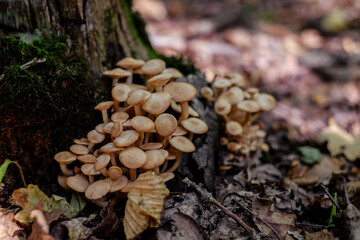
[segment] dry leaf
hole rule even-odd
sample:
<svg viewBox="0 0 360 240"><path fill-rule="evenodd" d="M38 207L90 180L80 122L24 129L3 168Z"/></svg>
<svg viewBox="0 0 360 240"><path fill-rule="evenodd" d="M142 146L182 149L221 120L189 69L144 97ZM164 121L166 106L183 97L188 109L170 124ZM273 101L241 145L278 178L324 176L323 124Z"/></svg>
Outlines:
<svg viewBox="0 0 360 240"><path fill-rule="evenodd" d="M26 236L23 229L17 225L16 221L14 219L14 213L11 212L7 213L2 209L0 209L0 239L5 240L17 240L26 239Z"/></svg>
<svg viewBox="0 0 360 240"><path fill-rule="evenodd" d="M316 140L320 143L327 142L327 147L332 156L335 156L341 153L342 153L343 149L345 146L353 144L354 140L354 137L343 129L337 125L334 119L330 119L329 122L329 126L320 132Z"/></svg>
<svg viewBox="0 0 360 240"><path fill-rule="evenodd" d="M125 232L127 239L131 239L135 237L145 230L148 226L153 227L158 227L160 222L160 215L162 211L164 198L169 195L169 191L166 187L163 178L157 176L152 172L149 171L140 175L134 182L133 186L128 194L128 199L125 210L124 226Z"/></svg>
<svg viewBox="0 0 360 240"><path fill-rule="evenodd" d="M356 137L353 143L345 146L344 153L344 154L348 160L353 161L354 161L358 158L360 158L360 136Z"/></svg>
<svg viewBox="0 0 360 240"><path fill-rule="evenodd" d="M350 182L346 184L350 198L354 198L357 194L358 195L360 196L360 181L355 181L357 182Z"/></svg>
<svg viewBox="0 0 360 240"><path fill-rule="evenodd" d="M332 235L334 234L330 232L326 229L323 230L318 232L310 233L305 231L305 239L308 240L338 240L338 238L336 238Z"/></svg>
<svg viewBox="0 0 360 240"><path fill-rule="evenodd" d="M333 172L340 170L344 163L340 159L336 158L331 158L325 155L322 155L322 159L320 163L316 164L305 173L304 178L309 179L311 179L318 178L317 183L319 183L328 184L331 178Z"/></svg>
<svg viewBox="0 0 360 240"><path fill-rule="evenodd" d="M172 217L172 218L177 224L178 228L180 228L186 236L187 239L192 240L202 240L206 239L205 235L204 234L200 228L195 220L191 217L183 213L179 212L176 212Z"/></svg>
<svg viewBox="0 0 360 240"><path fill-rule="evenodd" d="M273 239L277 239L277 234L283 239L294 239L289 235L288 231L294 232L298 230L295 226L296 220L296 215L292 213L284 212L276 212L271 210L272 201L255 198L252 205L253 211L257 213L258 219L256 217L255 223L259 230L266 235L270 235ZM264 220L260 221L258 218ZM272 228L272 229L268 226L269 224ZM276 231L276 235L274 231ZM266 222L267 224L263 223Z"/></svg>

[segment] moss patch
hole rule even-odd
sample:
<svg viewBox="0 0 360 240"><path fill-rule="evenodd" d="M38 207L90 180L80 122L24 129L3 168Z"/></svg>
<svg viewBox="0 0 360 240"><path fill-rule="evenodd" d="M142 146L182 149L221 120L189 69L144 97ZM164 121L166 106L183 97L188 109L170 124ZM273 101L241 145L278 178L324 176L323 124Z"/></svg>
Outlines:
<svg viewBox="0 0 360 240"><path fill-rule="evenodd" d="M25 174L33 183L42 184L38 182L50 177L56 180L56 176L48 176L52 169L58 172L58 167L53 160L53 156L56 152L68 149L71 144L73 138L85 137L88 131L92 129L98 121L94 120L93 107L105 96L104 92L98 90L87 66L83 60L78 57L71 55L71 50L66 43L69 37L65 36L59 37L53 36L49 39L42 38L30 44L21 41L13 37L7 36L0 39L0 66L0 70L5 76L0 82L0 120L1 124L0 155L0 163L7 158L19 161L24 168ZM33 67L24 70L20 68L21 65L30 61L35 58L46 58L46 62L40 63Z"/></svg>

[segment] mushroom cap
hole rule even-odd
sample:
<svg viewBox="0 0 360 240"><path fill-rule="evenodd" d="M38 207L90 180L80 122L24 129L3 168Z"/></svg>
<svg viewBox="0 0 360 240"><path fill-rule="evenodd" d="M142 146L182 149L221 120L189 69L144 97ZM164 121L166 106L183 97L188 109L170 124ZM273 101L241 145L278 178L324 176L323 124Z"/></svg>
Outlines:
<svg viewBox="0 0 360 240"><path fill-rule="evenodd" d="M101 174L101 172L96 170L95 171L95 167L94 164L88 163L81 165L81 169L82 173L89 176L90 175L97 175Z"/></svg>
<svg viewBox="0 0 360 240"><path fill-rule="evenodd" d="M198 134L202 134L207 132L208 131L208 127L206 123L202 120L197 118L192 118L194 117L181 121L181 125L187 130L194 133Z"/></svg>
<svg viewBox="0 0 360 240"><path fill-rule="evenodd" d="M154 150L159 149L163 147L162 143L158 142L148 142L150 143L146 143L140 146L141 149L145 151L148 150Z"/></svg>
<svg viewBox="0 0 360 240"><path fill-rule="evenodd" d="M111 166L107 171L109 175L109 177L113 180L115 180L121 177L123 173L123 172L121 168L117 166Z"/></svg>
<svg viewBox="0 0 360 240"><path fill-rule="evenodd" d="M104 128L104 132L110 134L111 132L111 130L114 124L114 122L109 122L105 124Z"/></svg>
<svg viewBox="0 0 360 240"><path fill-rule="evenodd" d="M155 75L160 73L165 69L166 65L164 61L160 59L154 59L147 61L142 67L142 72L147 75Z"/></svg>
<svg viewBox="0 0 360 240"><path fill-rule="evenodd" d="M259 105L256 101L252 100L246 100L244 101L243 101L237 104L237 108L244 111L252 113L257 112L261 109Z"/></svg>
<svg viewBox="0 0 360 240"><path fill-rule="evenodd" d="M165 156L161 151L157 150L148 150L150 151L146 151L145 153L147 157L147 159L146 163L140 168L145 169L153 169L157 167L158 167L163 164L165 160Z"/></svg>
<svg viewBox="0 0 360 240"><path fill-rule="evenodd" d="M155 124L154 123L150 118L143 116L136 116L132 118L131 123L132 127L139 132L148 132L154 129L155 128Z"/></svg>
<svg viewBox="0 0 360 240"><path fill-rule="evenodd" d="M114 139L113 142L116 147L125 147L130 145L134 143L138 140L139 136L139 132L138 132L134 130L126 130L128 131L123 131L121 135L120 133L120 136Z"/></svg>
<svg viewBox="0 0 360 240"><path fill-rule="evenodd" d="M106 102L102 102L95 106L94 108L95 110L99 110L103 111L101 110L106 110L110 108L113 104L113 101L104 101Z"/></svg>
<svg viewBox="0 0 360 240"><path fill-rule="evenodd" d="M133 69L142 67L145 63L143 60L135 59L131 57L126 57L117 62L116 65L117 66L127 69Z"/></svg>
<svg viewBox="0 0 360 240"><path fill-rule="evenodd" d="M95 130L99 133L103 133L101 134L106 133L104 131L104 126L107 124L103 123L98 124L95 128Z"/></svg>
<svg viewBox="0 0 360 240"><path fill-rule="evenodd" d="M116 113L112 114L111 119L113 122L117 122L122 123L126 121L129 117L129 114L125 112L114 112Z"/></svg>
<svg viewBox="0 0 360 240"><path fill-rule="evenodd" d="M85 192L87 188L89 185L88 177L82 174L76 174L78 175L68 177L66 180L66 184L72 189L78 192Z"/></svg>
<svg viewBox="0 0 360 240"><path fill-rule="evenodd" d="M191 152L195 151L195 147L193 143L188 138L181 136L178 136L171 138L169 142L170 142L171 146L172 146L176 149L182 152Z"/></svg>
<svg viewBox="0 0 360 240"><path fill-rule="evenodd" d="M160 177L162 178L164 182L166 182L174 178L175 174L174 176L174 173L170 172L166 172L159 174L159 178Z"/></svg>
<svg viewBox="0 0 360 240"><path fill-rule="evenodd" d="M63 151L58 153L54 156L54 158L58 163L63 164L69 164L75 161L77 156L71 152L67 151Z"/></svg>
<svg viewBox="0 0 360 240"><path fill-rule="evenodd" d="M242 89L238 87L234 86L236 87L232 87L227 91L222 93L219 98L223 98L227 100L231 105L234 105L244 100L244 94Z"/></svg>
<svg viewBox="0 0 360 240"><path fill-rule="evenodd" d="M243 128L242 127L238 122L234 121L228 121L226 124L226 131L231 135L236 136L240 135L243 131Z"/></svg>
<svg viewBox="0 0 360 240"><path fill-rule="evenodd" d="M164 154L165 159L169 156L169 152L167 150L163 149L157 149L160 151Z"/></svg>
<svg viewBox="0 0 360 240"><path fill-rule="evenodd" d="M172 74L172 77L175 78L183 78L184 76L180 71L174 68L168 68L164 69L162 73L164 74L165 73Z"/></svg>
<svg viewBox="0 0 360 240"><path fill-rule="evenodd" d="M129 86L125 85L118 85L113 88L111 93L113 98L117 101L120 102L125 102L127 100L129 92L131 91L131 88Z"/></svg>
<svg viewBox="0 0 360 240"><path fill-rule="evenodd" d="M88 147L83 145L77 144L73 144L75 145L70 146L70 151L78 155L82 155L90 153L89 152Z"/></svg>
<svg viewBox="0 0 360 240"><path fill-rule="evenodd" d="M182 136L187 134L188 132L186 129L181 126L177 126L177 127L176 131L171 135L174 136Z"/></svg>
<svg viewBox="0 0 360 240"><path fill-rule="evenodd" d="M180 104L178 104L174 101L172 99L171 104L171 108L175 111L179 113L181 113L181 108ZM199 117L199 113L198 113L190 106L188 106L189 115L195 117Z"/></svg>
<svg viewBox="0 0 360 240"><path fill-rule="evenodd" d="M90 144L89 140L86 138L83 138L79 139L74 139L73 141L75 144L88 145Z"/></svg>
<svg viewBox="0 0 360 240"><path fill-rule="evenodd" d="M102 146L100 149L101 152L106 153L110 153L118 151L123 149L124 148L116 147L113 142L109 142L111 143L107 143L107 144Z"/></svg>
<svg viewBox="0 0 360 240"><path fill-rule="evenodd" d="M110 184L107 182L103 180L99 180L89 185L85 192L85 196L90 200L94 200L99 199L104 196L109 192L110 188Z"/></svg>
<svg viewBox="0 0 360 240"><path fill-rule="evenodd" d="M135 106L140 105L144 103L150 98L151 94L149 91L144 90L140 89L136 89L136 90L131 91L128 96L127 103L132 106Z"/></svg>
<svg viewBox="0 0 360 240"><path fill-rule="evenodd" d="M252 96L256 94L257 93L259 93L259 89L254 87L253 87L246 89L246 93L250 94Z"/></svg>
<svg viewBox="0 0 360 240"><path fill-rule="evenodd" d="M94 130L90 130L92 131L88 132L87 136L88 140L92 143L100 143L105 139L105 135L101 133L97 130L96 129ZM96 126L100 131L104 131L104 128L105 124L104 124L100 126L99 126L100 124ZM103 127L102 128L102 129L99 128Z"/></svg>
<svg viewBox="0 0 360 240"><path fill-rule="evenodd" d="M165 85L172 77L172 74L164 73L157 75L151 78L147 81L148 84L154 87L161 87Z"/></svg>
<svg viewBox="0 0 360 240"><path fill-rule="evenodd" d="M132 84L124 83L116 83L115 86L124 85L130 87L131 91L134 90L139 89L146 90L147 88L146 86L138 84L130 83Z"/></svg>
<svg viewBox="0 0 360 240"><path fill-rule="evenodd" d="M122 133L123 129L123 128L121 124L122 123L116 122L113 125L112 129L111 127L111 132L110 132L112 137L115 138L119 136Z"/></svg>
<svg viewBox="0 0 360 240"><path fill-rule="evenodd" d="M260 107L263 111L269 111L273 109L276 105L276 101L274 97L271 95L263 93L259 93L255 98Z"/></svg>
<svg viewBox="0 0 360 240"><path fill-rule="evenodd" d="M220 89L222 89L227 88L231 86L231 82L227 79L223 78L219 78L215 80L213 84L214 87Z"/></svg>
<svg viewBox="0 0 360 240"><path fill-rule="evenodd" d="M83 155L77 156L77 158L80 162L85 163L95 163L96 159L96 157L94 155L90 154L87 154Z"/></svg>
<svg viewBox="0 0 360 240"><path fill-rule="evenodd" d="M120 68L116 68L111 70L105 71L104 70L103 75L111 78L120 78L127 77L131 75L131 72L124 70Z"/></svg>
<svg viewBox="0 0 360 240"><path fill-rule="evenodd" d="M164 91L167 92L169 92L173 100L177 102L185 102L189 101L194 98L197 92L196 88L190 84L189 83L181 82L171 82L164 87Z"/></svg>
<svg viewBox="0 0 360 240"><path fill-rule="evenodd" d="M203 87L202 87L200 92L202 96L206 99L212 98L214 96L214 92L213 89L207 86Z"/></svg>
<svg viewBox="0 0 360 240"><path fill-rule="evenodd" d="M169 106L170 106L171 102L171 97L169 93L167 92L154 92L156 93L152 93L150 97L142 106L142 108L147 112L156 115L160 114L166 111Z"/></svg>
<svg viewBox="0 0 360 240"><path fill-rule="evenodd" d="M147 157L144 151L139 148L135 147L129 147L131 148L127 148L120 153L119 155L119 159L122 164L126 167L131 169L135 169L139 168L146 163Z"/></svg>
<svg viewBox="0 0 360 240"><path fill-rule="evenodd" d="M241 74L237 73L231 73L226 75L228 76L226 77L230 78L230 80L232 84L233 85L241 87L245 86L245 82L244 78Z"/></svg>
<svg viewBox="0 0 360 240"><path fill-rule="evenodd" d="M57 180L59 185L63 188L67 190L68 190L72 189L66 184L66 179L67 181L68 176L65 176L60 174L59 176L58 174Z"/></svg>
<svg viewBox="0 0 360 240"><path fill-rule="evenodd" d="M128 178L126 176L122 175L117 179L105 178L104 181L108 182L110 185L111 186L109 192L116 192L124 188L128 183Z"/></svg>
<svg viewBox="0 0 360 240"><path fill-rule="evenodd" d="M126 192L124 193L130 192L131 189L134 184L134 182L130 180L128 180L128 182L126 186L119 191L124 192Z"/></svg>
<svg viewBox="0 0 360 240"><path fill-rule="evenodd" d="M96 161L94 165L94 169L98 171L106 167L110 161L110 154L103 154L98 157L97 157Z"/></svg>
<svg viewBox="0 0 360 240"><path fill-rule="evenodd" d="M155 128L157 132L160 136L168 136L172 134L176 131L177 127L177 119L172 115L167 113L163 113L156 118L155 123Z"/></svg>
<svg viewBox="0 0 360 240"><path fill-rule="evenodd" d="M231 104L225 99L222 98L218 99L215 103L215 107L214 105L215 111L216 113L220 115L225 115L230 113L231 109Z"/></svg>

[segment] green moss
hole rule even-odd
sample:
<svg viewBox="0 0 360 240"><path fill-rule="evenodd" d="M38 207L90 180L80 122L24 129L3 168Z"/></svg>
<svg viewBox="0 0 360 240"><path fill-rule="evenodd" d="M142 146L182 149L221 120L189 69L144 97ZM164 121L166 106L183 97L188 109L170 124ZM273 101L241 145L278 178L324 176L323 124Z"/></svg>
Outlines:
<svg viewBox="0 0 360 240"><path fill-rule="evenodd" d="M110 30L111 31L113 31L115 28L114 15L113 8L109 7L107 7L104 12L105 18L105 20L106 28Z"/></svg>

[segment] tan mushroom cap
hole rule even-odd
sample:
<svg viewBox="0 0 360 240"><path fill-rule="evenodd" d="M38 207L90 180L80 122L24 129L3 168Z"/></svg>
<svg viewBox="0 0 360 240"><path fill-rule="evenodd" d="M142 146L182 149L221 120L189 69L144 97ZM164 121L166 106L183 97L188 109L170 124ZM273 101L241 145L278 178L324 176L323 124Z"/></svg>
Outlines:
<svg viewBox="0 0 360 240"><path fill-rule="evenodd" d="M130 119L126 120L125 122L123 122L122 126L125 127L132 127L131 122L132 119Z"/></svg>
<svg viewBox="0 0 360 240"><path fill-rule="evenodd" d="M166 65L164 61L160 59L154 59L147 61L142 67L142 72L147 75L152 75L152 76L160 73L165 69Z"/></svg>
<svg viewBox="0 0 360 240"><path fill-rule="evenodd" d="M245 90L247 91L244 91L252 96L258 93L259 93L259 89L254 87L252 87Z"/></svg>
<svg viewBox="0 0 360 240"><path fill-rule="evenodd" d="M123 172L121 168L117 166L112 166L107 170L109 177L113 180L119 179L122 176Z"/></svg>
<svg viewBox="0 0 360 240"><path fill-rule="evenodd" d="M169 156L169 152L167 150L163 149L157 149L160 151L164 154L165 159Z"/></svg>
<svg viewBox="0 0 360 240"><path fill-rule="evenodd" d="M164 87L164 91L167 92L169 92L173 100L177 102L185 102L189 101L194 98L197 92L196 88L190 84L189 83L181 82L171 82Z"/></svg>
<svg viewBox="0 0 360 240"><path fill-rule="evenodd" d="M164 73L157 75L151 78L147 81L148 84L154 87L161 87L165 85L172 77L172 74L171 74Z"/></svg>
<svg viewBox="0 0 360 240"><path fill-rule="evenodd" d="M117 122L122 123L126 121L129 117L129 114L125 112L117 112L113 114L112 113L111 119L113 122Z"/></svg>
<svg viewBox="0 0 360 240"><path fill-rule="evenodd" d="M123 129L121 123L117 122L116 121L113 125L112 129L111 127L111 131L110 133L113 138L116 138L117 137L122 133Z"/></svg>
<svg viewBox="0 0 360 240"><path fill-rule="evenodd" d="M89 152L89 150L87 146L82 145L78 144L73 144L75 145L70 146L70 151L78 155L82 155L90 153Z"/></svg>
<svg viewBox="0 0 360 240"><path fill-rule="evenodd" d="M219 98L223 98L227 100L231 105L234 105L244 100L244 94L242 89L238 87L231 87L229 90L221 94Z"/></svg>
<svg viewBox="0 0 360 240"><path fill-rule="evenodd" d="M125 102L127 100L129 92L131 91L131 88L129 86L125 85L118 85L113 88L111 93L113 98L117 101L120 102Z"/></svg>
<svg viewBox="0 0 360 240"><path fill-rule="evenodd" d="M94 164L88 163L81 165L81 170L83 174L90 176L94 175L98 175L101 174L101 172L96 170L95 170L94 166L95 168Z"/></svg>
<svg viewBox="0 0 360 240"><path fill-rule="evenodd" d="M131 91L128 96L127 103L132 106L135 106L140 105L144 103L150 98L151 94L149 91L144 90L140 89L136 89L136 90Z"/></svg>
<svg viewBox="0 0 360 240"><path fill-rule="evenodd" d="M134 143L138 140L139 136L139 132L138 132L134 130L126 130L128 131L123 131L121 135L113 140L114 145L117 147L125 147L130 145Z"/></svg>
<svg viewBox="0 0 360 240"><path fill-rule="evenodd" d="M127 69L133 69L142 67L145 63L144 61L139 59L135 59L131 57L126 57L117 62L116 65L117 66Z"/></svg>
<svg viewBox="0 0 360 240"><path fill-rule="evenodd" d="M176 131L171 135L174 136L182 136L187 134L188 132L186 129L181 126L177 126L177 127Z"/></svg>
<svg viewBox="0 0 360 240"><path fill-rule="evenodd" d="M104 153L110 153L122 150L124 148L116 147L113 142L109 142L111 143L108 143L100 148L100 151Z"/></svg>
<svg viewBox="0 0 360 240"><path fill-rule="evenodd" d="M120 191L125 193L130 192L131 189L134 184L134 182L130 180L128 180L128 182L126 186L120 190Z"/></svg>
<svg viewBox="0 0 360 240"><path fill-rule="evenodd" d="M81 138L79 139L75 139L72 141L76 144L85 145L89 145L90 143L88 139L86 138Z"/></svg>
<svg viewBox="0 0 360 240"><path fill-rule="evenodd" d="M263 111L269 111L276 107L276 102L275 98L271 95L263 93L259 93L255 98L255 99Z"/></svg>
<svg viewBox="0 0 360 240"><path fill-rule="evenodd" d="M71 152L67 151L63 151L58 153L54 156L54 158L58 163L63 164L69 164L75 161L77 156Z"/></svg>
<svg viewBox="0 0 360 240"><path fill-rule="evenodd" d="M231 135L236 136L240 135L243 131L243 128L242 127L238 122L234 121L228 121L226 124L226 131Z"/></svg>
<svg viewBox="0 0 360 240"><path fill-rule="evenodd" d="M215 103L215 107L214 105L215 111L216 113L220 115L225 115L230 113L231 109L231 104L225 99L222 98L218 99Z"/></svg>
<svg viewBox="0 0 360 240"><path fill-rule="evenodd" d="M103 154L98 157L97 157L96 161L94 165L94 169L98 171L106 167L110 161L110 154Z"/></svg>
<svg viewBox="0 0 360 240"><path fill-rule="evenodd" d="M95 130L99 133L105 133L104 130L104 126L107 124L103 123L98 124L95 128Z"/></svg>
<svg viewBox="0 0 360 240"><path fill-rule="evenodd" d="M174 178L176 176L171 172L166 172L159 174L159 178L160 177L162 178L164 182L166 182Z"/></svg>
<svg viewBox="0 0 360 240"><path fill-rule="evenodd" d="M169 106L170 106L171 102L171 97L169 93L167 92L154 92L156 93L152 93L150 97L142 106L143 109L147 112L155 115L160 114L166 111Z"/></svg>
<svg viewBox="0 0 360 240"><path fill-rule="evenodd" d="M126 176L122 175L122 176L115 180L110 178L105 178L104 181L108 182L110 185L111 186L109 192L116 192L122 189L127 185L129 180L128 179Z"/></svg>
<svg viewBox="0 0 360 240"><path fill-rule="evenodd" d="M157 132L160 136L168 136L172 134L176 131L178 123L177 124L177 119L172 115L167 113L163 113L156 118L155 123L155 128Z"/></svg>
<svg viewBox="0 0 360 240"><path fill-rule="evenodd" d="M92 131L88 132L87 136L88 140L92 143L100 143L105 139L105 135L101 133L97 130L96 129L94 130L90 130ZM100 124L96 126L100 131L104 131L104 128L105 124L101 125L102 129L100 129Z"/></svg>
<svg viewBox="0 0 360 240"><path fill-rule="evenodd" d="M171 74L173 78L183 78L184 76L180 71L174 68L167 68L161 73L165 74L163 73Z"/></svg>
<svg viewBox="0 0 360 240"><path fill-rule="evenodd" d="M90 154L87 154L83 155L77 156L77 158L80 162L85 163L95 163L96 159L96 157L94 155Z"/></svg>
<svg viewBox="0 0 360 240"><path fill-rule="evenodd" d="M110 184L107 182L103 180L99 180L89 185L85 192L85 195L87 199L94 200L99 199L104 196L109 192L110 188Z"/></svg>
<svg viewBox="0 0 360 240"><path fill-rule="evenodd" d="M202 96L206 99L210 99L214 96L214 92L213 89L207 86L203 87L202 87L200 92Z"/></svg>
<svg viewBox="0 0 360 240"><path fill-rule="evenodd" d="M68 190L72 189L66 184L66 179L67 181L68 176L66 176L59 174L57 178L57 181L59 185L63 188L67 190Z"/></svg>
<svg viewBox="0 0 360 240"><path fill-rule="evenodd" d="M214 87L220 89L222 89L230 87L232 85L230 81L227 79L223 78L219 78L215 80L213 84Z"/></svg>
<svg viewBox="0 0 360 240"><path fill-rule="evenodd" d="M182 121L181 124L185 129L196 134L202 134L207 132L208 131L208 127L206 123L202 120L197 118L189 118L187 119Z"/></svg>
<svg viewBox="0 0 360 240"><path fill-rule="evenodd" d="M131 72L124 70L120 68L116 68L111 70L105 71L104 70L103 75L111 78L120 78L127 77L131 75Z"/></svg>
<svg viewBox="0 0 360 240"><path fill-rule="evenodd" d="M104 132L110 134L111 132L111 130L114 124L114 122L109 122L105 124L104 128Z"/></svg>
<svg viewBox="0 0 360 240"><path fill-rule="evenodd" d="M94 109L97 110L106 110L110 108L113 104L113 101L104 101L106 102L102 102L95 106Z"/></svg>
<svg viewBox="0 0 360 240"><path fill-rule="evenodd" d="M171 104L171 108L175 111L179 113L181 113L181 108L180 104L178 104L174 101L172 99ZM189 114L191 116L195 117L199 117L199 113L198 113L190 106L188 106Z"/></svg>
<svg viewBox="0 0 360 240"><path fill-rule="evenodd" d="M139 89L144 90L148 89L147 88L146 86L138 84L130 83L132 84L126 83L116 83L115 86L124 85L130 87L131 91Z"/></svg>
<svg viewBox="0 0 360 240"><path fill-rule="evenodd" d="M245 81L244 77L240 74L236 73L231 73L233 74L228 74L228 78L229 77L232 84L237 86L241 87L245 86Z"/></svg>
<svg viewBox="0 0 360 240"><path fill-rule="evenodd" d="M252 113L257 112L261 109L259 105L256 101L252 100L246 100L244 101L243 101L237 104L237 108L244 111Z"/></svg>
<svg viewBox="0 0 360 240"><path fill-rule="evenodd" d="M146 163L140 168L145 169L153 169L157 167L158 167L163 164L165 160L165 156L161 151L157 150L148 150L150 151L146 151L145 153L147 157L147 159Z"/></svg>
<svg viewBox="0 0 360 240"><path fill-rule="evenodd" d="M146 143L140 146L141 149L145 151L148 150L155 150L159 149L163 147L162 143L158 142L148 142L150 143Z"/></svg>
<svg viewBox="0 0 360 240"><path fill-rule="evenodd" d="M182 152L191 152L195 151L195 147L193 143L188 138L181 136L178 136L171 138L169 142L170 142L171 146L172 146L176 149Z"/></svg>
<svg viewBox="0 0 360 240"><path fill-rule="evenodd" d="M66 184L72 189L78 192L85 192L87 188L89 185L88 177L82 174L76 174L78 175L68 177L66 180Z"/></svg>
<svg viewBox="0 0 360 240"><path fill-rule="evenodd" d="M139 148L135 147L131 147L122 151L119 155L119 159L122 164L126 167L131 169L135 169L139 168L146 163L147 157L144 151Z"/></svg>
<svg viewBox="0 0 360 240"><path fill-rule="evenodd" d="M143 116L136 116L132 118L131 123L132 127L139 132L149 132L155 128L155 124L154 123L150 118Z"/></svg>

